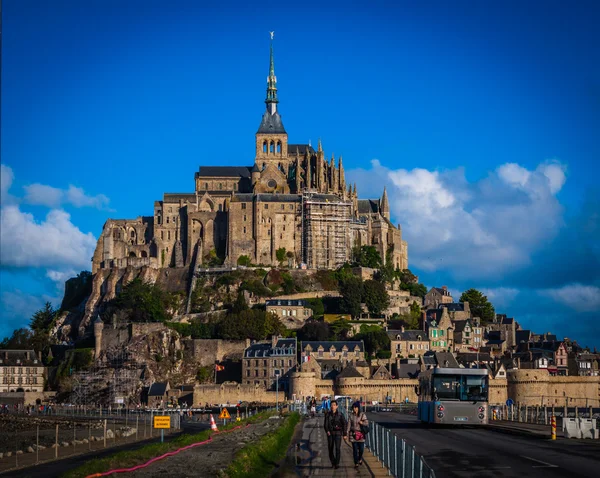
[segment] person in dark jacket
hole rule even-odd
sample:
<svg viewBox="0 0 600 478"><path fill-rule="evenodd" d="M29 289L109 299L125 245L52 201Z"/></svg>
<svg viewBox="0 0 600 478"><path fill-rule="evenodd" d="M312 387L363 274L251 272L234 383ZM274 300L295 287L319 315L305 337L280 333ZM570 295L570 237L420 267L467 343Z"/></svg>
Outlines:
<svg viewBox="0 0 600 478"><path fill-rule="evenodd" d="M324 428L327 434L329 455L333 468L339 468L340 458L340 451L342 436L345 440L347 437L347 424L346 420L342 414L338 409L337 401L333 400L331 403L331 410L326 414Z"/></svg>

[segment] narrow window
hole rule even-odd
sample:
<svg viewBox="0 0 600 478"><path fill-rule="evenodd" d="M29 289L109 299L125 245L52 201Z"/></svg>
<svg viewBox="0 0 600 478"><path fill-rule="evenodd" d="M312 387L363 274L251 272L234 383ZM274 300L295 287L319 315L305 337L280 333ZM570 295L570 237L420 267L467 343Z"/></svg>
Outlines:
<svg viewBox="0 0 600 478"><path fill-rule="evenodd" d="M208 186L209 187L208 183L204 183L206 184L204 186L205 190L208 190Z"/></svg>
<svg viewBox="0 0 600 478"><path fill-rule="evenodd" d="M263 143L263 153L267 153L267 143L265 140Z"/></svg>
<svg viewBox="0 0 600 478"><path fill-rule="evenodd" d="M264 209L268 209L268 204L265 204L264 207Z"/></svg>
<svg viewBox="0 0 600 478"><path fill-rule="evenodd" d="M270 153L274 153L274 143L272 140L270 143Z"/></svg>
<svg viewBox="0 0 600 478"><path fill-rule="evenodd" d="M244 223L247 219L247 217L245 214L243 217L243 218Z"/></svg>
<svg viewBox="0 0 600 478"><path fill-rule="evenodd" d="M218 185L218 189L221 190L222 190L222 183L219 183Z"/></svg>
<svg viewBox="0 0 600 478"><path fill-rule="evenodd" d="M164 240L164 231L161 231L161 240Z"/></svg>
<svg viewBox="0 0 600 478"><path fill-rule="evenodd" d="M171 238L170 231L168 231L168 240L172 239Z"/></svg>
<svg viewBox="0 0 600 478"><path fill-rule="evenodd" d="M167 215L166 219L166 223L169 224L169 218Z"/></svg>
<svg viewBox="0 0 600 478"><path fill-rule="evenodd" d="M244 225L243 230L244 235L246 232L246 228Z"/></svg>
<svg viewBox="0 0 600 478"><path fill-rule="evenodd" d="M241 209L245 210L246 208L246 203L242 203L241 205Z"/></svg>

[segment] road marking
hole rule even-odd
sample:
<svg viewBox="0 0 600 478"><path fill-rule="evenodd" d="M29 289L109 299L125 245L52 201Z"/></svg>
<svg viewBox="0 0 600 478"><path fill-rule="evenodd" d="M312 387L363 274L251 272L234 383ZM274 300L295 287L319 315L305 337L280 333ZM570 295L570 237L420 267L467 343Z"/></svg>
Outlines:
<svg viewBox="0 0 600 478"><path fill-rule="evenodd" d="M558 466L533 458L521 455L521 457L535 462L541 464L541 466L537 465L532 467L535 468L558 468Z"/></svg>

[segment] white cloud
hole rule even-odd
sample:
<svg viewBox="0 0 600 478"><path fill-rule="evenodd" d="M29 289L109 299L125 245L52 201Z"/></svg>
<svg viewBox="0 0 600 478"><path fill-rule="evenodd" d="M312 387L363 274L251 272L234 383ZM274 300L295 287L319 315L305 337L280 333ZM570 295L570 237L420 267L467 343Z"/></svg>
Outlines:
<svg viewBox="0 0 600 478"><path fill-rule="evenodd" d="M79 208L84 207L92 207L100 209L106 208L109 202L109 198L102 194L91 196L86 195L83 189L70 185L68 190L65 192L66 202L67 202Z"/></svg>
<svg viewBox="0 0 600 478"><path fill-rule="evenodd" d="M8 191L11 186L14 179L14 174L11 168L3 164L0 164L0 206L14 203L15 198L8 193Z"/></svg>
<svg viewBox="0 0 600 478"><path fill-rule="evenodd" d="M575 283L558 288L542 290L538 292L540 295L551 298L555 301L564 305L578 312L590 312L600 310L600 287Z"/></svg>
<svg viewBox="0 0 600 478"><path fill-rule="evenodd" d="M85 234L71 223L69 214L60 210L51 210L43 221L39 222L35 220L32 214L21 212L17 206L8 206L2 208L0 212L0 261L3 266L24 267L66 267L89 268L96 243L96 239L91 233Z"/></svg>
<svg viewBox="0 0 600 478"><path fill-rule="evenodd" d="M23 201L29 204L44 206L50 208L59 208L63 201L63 192L61 189L37 183L36 183L22 187L24 188L26 194Z"/></svg>
<svg viewBox="0 0 600 478"><path fill-rule="evenodd" d="M463 169L431 171L421 168L392 170L385 167L377 160L373 160L369 170L348 170L349 181L356 180L360 197L381 193L372 189L387 186L392 216L401 223L404 237L409 243L409 264L427 272L446 270L457 279L498 279L501 274L513 271L529 264L531 255L555 236L563 224L563 209L556 197L566 180L565 166L557 161L548 161L531 170L514 163L503 164L479 181L468 183Z"/></svg>
<svg viewBox="0 0 600 478"><path fill-rule="evenodd" d="M27 204L45 206L51 208L58 208L65 204L69 204L78 208L87 207L91 207L99 209L103 209L107 207L109 203L109 198L102 194L91 196L87 195L83 189L70 185L68 189L64 190L50 186L36 183L24 187L26 193L24 200Z"/></svg>

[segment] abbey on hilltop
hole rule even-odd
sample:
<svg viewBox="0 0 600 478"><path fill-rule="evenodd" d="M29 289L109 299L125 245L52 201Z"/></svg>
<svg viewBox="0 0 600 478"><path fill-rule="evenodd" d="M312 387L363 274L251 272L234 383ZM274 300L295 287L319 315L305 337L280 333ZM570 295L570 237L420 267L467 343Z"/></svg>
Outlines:
<svg viewBox="0 0 600 478"><path fill-rule="evenodd" d="M384 260L391 259L395 267L402 269L408 268L407 242L403 241L401 228L390 223L390 209L385 188L380 199L358 199L356 185L347 184L341 157L327 160L320 141L316 150L309 144L290 144L278 109L277 82L274 69L273 45L271 40L269 74L267 81L266 109L255 137L255 158L253 166L201 166L195 176L195 191L191 193L165 193L161 201L154 201L154 216L144 216L131 220L107 220L93 256L93 273L105 269L147 266L157 268L193 266L222 262L233 267L241 256L246 256L254 264L277 265L276 251L285 249L285 263L292 267L304 266L310 269L334 269L350 259L353 246L374 245Z"/></svg>

